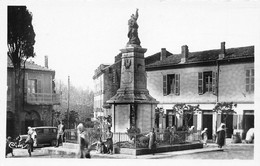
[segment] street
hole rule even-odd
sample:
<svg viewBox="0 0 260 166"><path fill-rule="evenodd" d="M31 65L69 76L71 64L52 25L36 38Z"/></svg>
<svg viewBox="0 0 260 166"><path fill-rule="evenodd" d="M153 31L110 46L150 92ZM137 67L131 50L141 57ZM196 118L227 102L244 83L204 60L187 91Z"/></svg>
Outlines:
<svg viewBox="0 0 260 166"><path fill-rule="evenodd" d="M254 158L254 146L246 145L233 146L235 145L231 146L228 146L224 147L224 151L219 151L203 153L199 153L184 155L173 156L168 159L218 159L216 160L225 159L236 159L249 160L253 160Z"/></svg>
<svg viewBox="0 0 260 166"><path fill-rule="evenodd" d="M214 159L218 160L223 159L234 159L249 160L253 160L254 158L254 145L241 144L240 145L236 145L228 146L224 147L224 151L203 152L190 154L174 155L174 152L167 152L168 156L167 158L163 157L161 159ZM57 154L53 155L47 154L42 153L40 148L38 148L33 151L31 159L32 158L76 158L75 155L69 154ZM14 157L11 156L11 154L8 155L8 158L29 158L29 156L26 149L14 149ZM161 154L157 154L153 155L148 155L138 156L137 159L146 159L150 157L156 157L160 159L159 155ZM104 154L103 159L107 159L111 155ZM117 157L115 156L120 156L120 154L117 154L117 155L113 155L113 159L117 159ZM97 158L96 156L92 157L93 159ZM126 159L128 158L126 157L122 157Z"/></svg>

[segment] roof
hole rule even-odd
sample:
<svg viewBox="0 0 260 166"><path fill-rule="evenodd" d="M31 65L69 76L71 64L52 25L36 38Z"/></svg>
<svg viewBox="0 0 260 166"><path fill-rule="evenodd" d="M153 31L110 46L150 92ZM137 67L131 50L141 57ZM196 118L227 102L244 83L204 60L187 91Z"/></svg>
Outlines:
<svg viewBox="0 0 260 166"><path fill-rule="evenodd" d="M204 62L215 61L219 59L219 55L222 51L220 49L216 49L214 50L210 50L195 52L189 52L189 54L187 60L185 64L189 64L196 63ZM146 58L153 59L153 63L146 63L146 68L150 68L163 66L176 65L180 63L181 62L182 54L173 54L166 56L166 58L160 61L160 52ZM224 58L223 59L223 60L236 59L240 59L250 57L254 57L254 46L248 46L244 47L232 48L226 49L226 53ZM148 61L147 59L146 62Z"/></svg>
<svg viewBox="0 0 260 166"><path fill-rule="evenodd" d="M25 64L25 68L28 69L33 70L48 71L52 71L52 72L55 70L52 70L46 67L38 65L39 64L36 64L32 61L26 61ZM7 63L7 67L12 68L13 68L13 65L9 57L8 58ZM22 64L22 69L23 67L23 62Z"/></svg>

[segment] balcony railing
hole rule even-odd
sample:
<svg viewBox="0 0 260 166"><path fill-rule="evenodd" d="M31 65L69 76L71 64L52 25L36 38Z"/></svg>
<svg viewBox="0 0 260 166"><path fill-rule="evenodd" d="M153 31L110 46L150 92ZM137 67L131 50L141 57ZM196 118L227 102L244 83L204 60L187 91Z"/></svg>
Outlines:
<svg viewBox="0 0 260 166"><path fill-rule="evenodd" d="M52 105L56 105L60 104L60 94L43 93L29 93L25 94L25 102L29 104L41 104Z"/></svg>

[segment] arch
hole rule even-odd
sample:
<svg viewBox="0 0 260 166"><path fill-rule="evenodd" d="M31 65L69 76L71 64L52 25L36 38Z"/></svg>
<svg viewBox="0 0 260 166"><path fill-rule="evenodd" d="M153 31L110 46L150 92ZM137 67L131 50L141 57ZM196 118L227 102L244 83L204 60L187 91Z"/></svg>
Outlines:
<svg viewBox="0 0 260 166"><path fill-rule="evenodd" d="M41 125L41 119L40 114L36 111L32 110L30 111L25 111L24 124L24 133L26 133L28 129L29 125L31 127L35 127Z"/></svg>
<svg viewBox="0 0 260 166"><path fill-rule="evenodd" d="M31 111L26 111L25 114L25 120L40 120L40 116L39 113L33 110Z"/></svg>

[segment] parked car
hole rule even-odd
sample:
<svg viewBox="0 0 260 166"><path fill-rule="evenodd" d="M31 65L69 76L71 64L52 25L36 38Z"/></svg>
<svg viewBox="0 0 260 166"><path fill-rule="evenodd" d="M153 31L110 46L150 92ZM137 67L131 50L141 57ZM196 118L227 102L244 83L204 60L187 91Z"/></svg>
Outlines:
<svg viewBox="0 0 260 166"><path fill-rule="evenodd" d="M47 145L55 146L57 141L57 127L47 126L43 126L39 127L32 127L32 129L34 129L36 133L35 144L34 142L34 147L37 147ZM23 145L27 137L27 134L23 135L20 135L20 138L19 145Z"/></svg>

